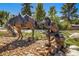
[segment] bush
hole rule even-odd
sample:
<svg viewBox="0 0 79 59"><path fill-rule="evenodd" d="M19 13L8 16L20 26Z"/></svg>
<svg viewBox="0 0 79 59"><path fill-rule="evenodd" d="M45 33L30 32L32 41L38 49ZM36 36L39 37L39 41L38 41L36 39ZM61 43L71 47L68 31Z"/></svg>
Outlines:
<svg viewBox="0 0 79 59"><path fill-rule="evenodd" d="M69 30L71 27L71 25L69 21L65 20L64 21L59 23L59 29L64 30Z"/></svg>
<svg viewBox="0 0 79 59"><path fill-rule="evenodd" d="M79 20L78 19L74 19L70 22L73 24L79 24Z"/></svg>
<svg viewBox="0 0 79 59"><path fill-rule="evenodd" d="M67 38L69 39L66 39L65 43L69 45L74 45L79 46L79 40L77 39L78 40L71 38Z"/></svg>

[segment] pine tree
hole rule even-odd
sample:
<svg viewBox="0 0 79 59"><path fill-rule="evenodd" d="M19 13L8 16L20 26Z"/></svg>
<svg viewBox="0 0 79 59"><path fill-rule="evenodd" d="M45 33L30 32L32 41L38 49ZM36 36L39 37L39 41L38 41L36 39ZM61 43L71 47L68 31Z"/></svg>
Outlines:
<svg viewBox="0 0 79 59"><path fill-rule="evenodd" d="M46 13L45 12L43 8L43 4L42 3L38 3L36 8L35 17L38 21L40 21L44 19Z"/></svg>
<svg viewBox="0 0 79 59"><path fill-rule="evenodd" d="M51 19L51 20L55 21L56 19L56 12L57 14L55 7L53 6L51 7L50 8L49 12L48 12Z"/></svg>
<svg viewBox="0 0 79 59"><path fill-rule="evenodd" d="M0 24L1 26L7 22L9 17L9 14L11 13L4 11L0 11Z"/></svg>
<svg viewBox="0 0 79 59"><path fill-rule="evenodd" d="M23 3L22 6L23 6L21 14L22 12L23 15L27 14L31 16L32 13L31 10L32 7L30 3Z"/></svg>
<svg viewBox="0 0 79 59"><path fill-rule="evenodd" d="M62 7L62 12L61 10L62 16L62 18L66 18L68 21L72 21L70 20L74 18L74 17L78 17L77 12L78 8L75 7L76 4L74 3L65 3Z"/></svg>

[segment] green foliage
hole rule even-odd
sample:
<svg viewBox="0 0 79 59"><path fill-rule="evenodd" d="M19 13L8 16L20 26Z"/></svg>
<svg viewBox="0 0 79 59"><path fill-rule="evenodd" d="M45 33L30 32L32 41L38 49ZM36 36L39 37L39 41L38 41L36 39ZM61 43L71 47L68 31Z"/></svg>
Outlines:
<svg viewBox="0 0 79 59"><path fill-rule="evenodd" d="M60 22L59 24L60 19L61 18L56 15L57 11L56 12L55 6L51 6L53 7L50 7L50 9L48 13L49 13L50 19L58 25L59 28Z"/></svg>
<svg viewBox="0 0 79 59"><path fill-rule="evenodd" d="M73 24L79 24L79 20L78 19L74 19L70 22Z"/></svg>
<svg viewBox="0 0 79 59"><path fill-rule="evenodd" d="M60 17L56 16L54 21L57 25L59 28L60 24Z"/></svg>
<svg viewBox="0 0 79 59"><path fill-rule="evenodd" d="M34 38L37 39L45 39L46 36L44 36L46 35L41 32L35 31L34 32ZM24 33L23 31L23 36L28 37L26 38L31 37L32 37L32 32L28 33Z"/></svg>
<svg viewBox="0 0 79 59"><path fill-rule="evenodd" d="M79 40L77 39L70 38L66 39L65 43L69 45L74 45L79 46Z"/></svg>
<svg viewBox="0 0 79 59"><path fill-rule="evenodd" d="M31 16L32 12L31 11L31 7L32 7L30 3L23 3L22 6L23 6L21 14L22 12L23 15L27 14Z"/></svg>
<svg viewBox="0 0 79 59"><path fill-rule="evenodd" d="M59 29L63 30L67 30L71 28L71 25L69 21L65 20L64 21L59 23Z"/></svg>
<svg viewBox="0 0 79 59"><path fill-rule="evenodd" d="M79 30L64 30L66 31L62 31L60 32L64 35L65 39L65 44L68 45L75 45L79 46L79 40L77 39L69 38L69 37L72 33L77 32L79 33Z"/></svg>
<svg viewBox="0 0 79 59"><path fill-rule="evenodd" d="M56 6L52 6L51 8L50 6L49 15L50 17L54 22L56 18L56 12L57 14L55 7Z"/></svg>
<svg viewBox="0 0 79 59"><path fill-rule="evenodd" d="M72 18L73 20L73 17L78 17L77 13L78 9L74 6L77 4L73 3L65 3L62 7L62 12L61 10L62 16L62 18L66 19L65 18L69 20L69 22Z"/></svg>
<svg viewBox="0 0 79 59"><path fill-rule="evenodd" d="M11 13L4 11L0 11L0 24L1 26L7 22L9 17L9 14Z"/></svg>
<svg viewBox="0 0 79 59"><path fill-rule="evenodd" d="M0 36L6 35L5 34L5 32L0 32Z"/></svg>
<svg viewBox="0 0 79 59"><path fill-rule="evenodd" d="M37 39L45 39L46 36L41 32L35 32L35 36L33 36Z"/></svg>
<svg viewBox="0 0 79 59"><path fill-rule="evenodd" d="M40 21L44 19L46 13L45 12L43 8L43 4L42 3L38 3L36 8L35 17L38 21Z"/></svg>
<svg viewBox="0 0 79 59"><path fill-rule="evenodd" d="M8 19L9 13L9 12L4 11L0 11L0 18L3 18Z"/></svg>

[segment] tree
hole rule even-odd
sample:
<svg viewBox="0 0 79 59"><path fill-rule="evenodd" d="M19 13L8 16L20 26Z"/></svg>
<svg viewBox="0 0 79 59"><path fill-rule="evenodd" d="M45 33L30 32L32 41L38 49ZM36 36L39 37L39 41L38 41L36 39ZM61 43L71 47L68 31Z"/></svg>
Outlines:
<svg viewBox="0 0 79 59"><path fill-rule="evenodd" d="M9 12L4 11L0 11L0 24L1 26L6 23L9 17Z"/></svg>
<svg viewBox="0 0 79 59"><path fill-rule="evenodd" d="M56 12L57 14L55 7L54 6L50 7L49 14L49 15L51 19L51 20L55 21L56 17Z"/></svg>
<svg viewBox="0 0 79 59"><path fill-rule="evenodd" d="M68 21L72 21L70 20L74 18L74 17L78 17L77 13L78 7L77 9L75 5L77 4L73 3L65 3L62 7L62 12L61 10L62 16L62 18L66 18Z"/></svg>
<svg viewBox="0 0 79 59"><path fill-rule="evenodd" d="M27 14L31 16L32 13L31 10L32 7L30 3L23 3L22 6L23 6L21 14L22 12L23 15Z"/></svg>
<svg viewBox="0 0 79 59"><path fill-rule="evenodd" d="M43 8L43 4L42 3L38 3L36 8L35 17L38 21L40 21L44 19L46 13L45 12Z"/></svg>
<svg viewBox="0 0 79 59"><path fill-rule="evenodd" d="M48 11L51 21L52 20L53 21L59 26L60 19L61 18L56 15L57 13L55 6L53 6L49 8L51 9Z"/></svg>

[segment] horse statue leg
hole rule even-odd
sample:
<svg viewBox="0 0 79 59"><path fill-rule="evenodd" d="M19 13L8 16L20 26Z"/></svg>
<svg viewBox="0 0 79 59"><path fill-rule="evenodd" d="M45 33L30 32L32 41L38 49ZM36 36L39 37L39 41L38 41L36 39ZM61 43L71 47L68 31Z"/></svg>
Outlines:
<svg viewBox="0 0 79 59"><path fill-rule="evenodd" d="M51 42L50 35L48 35L48 40L49 48L51 46Z"/></svg>
<svg viewBox="0 0 79 59"><path fill-rule="evenodd" d="M17 32L18 38L17 39L19 40L23 38L23 36L20 28L18 27L14 27Z"/></svg>
<svg viewBox="0 0 79 59"><path fill-rule="evenodd" d="M18 31L19 37L18 38L19 40L23 38L23 36L21 31L22 30Z"/></svg>
<svg viewBox="0 0 79 59"><path fill-rule="evenodd" d="M21 30L20 29L17 31L19 36L18 35L18 40L21 40L23 37Z"/></svg>

